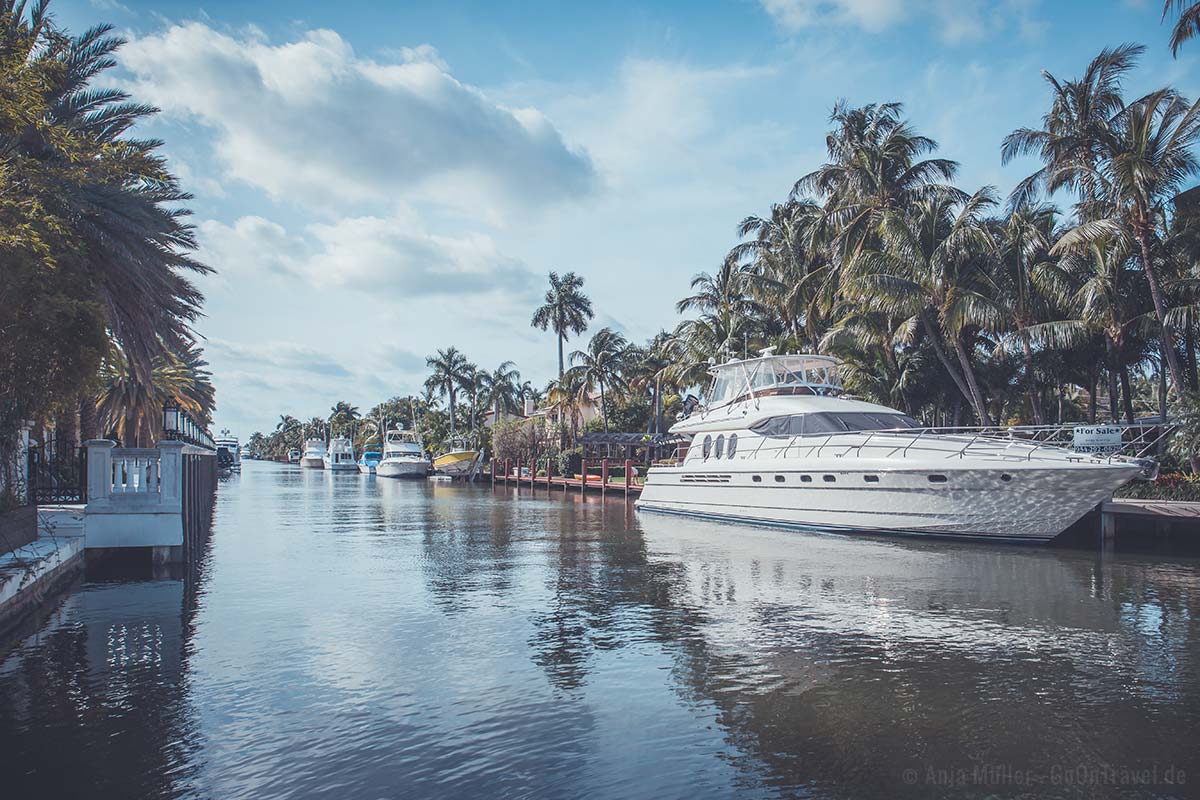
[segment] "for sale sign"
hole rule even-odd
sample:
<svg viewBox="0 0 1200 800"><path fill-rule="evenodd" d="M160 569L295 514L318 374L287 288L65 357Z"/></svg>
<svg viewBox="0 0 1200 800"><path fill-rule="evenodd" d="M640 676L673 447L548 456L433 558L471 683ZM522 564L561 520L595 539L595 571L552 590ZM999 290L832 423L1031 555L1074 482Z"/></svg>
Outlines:
<svg viewBox="0 0 1200 800"><path fill-rule="evenodd" d="M1086 426L1074 426L1073 431L1073 448L1076 452L1092 454L1109 454L1117 452L1121 449L1123 442L1122 435L1124 430L1119 426L1107 425L1090 425Z"/></svg>

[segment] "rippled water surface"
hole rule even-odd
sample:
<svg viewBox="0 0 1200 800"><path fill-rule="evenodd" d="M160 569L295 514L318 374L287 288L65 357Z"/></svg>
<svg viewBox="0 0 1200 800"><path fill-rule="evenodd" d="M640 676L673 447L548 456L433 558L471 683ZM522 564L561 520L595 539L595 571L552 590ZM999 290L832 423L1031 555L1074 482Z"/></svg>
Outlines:
<svg viewBox="0 0 1200 800"><path fill-rule="evenodd" d="M212 539L198 575L188 578L106 577L92 573L41 626L0 649L0 765L5 797L402 798L476 797L685 798L770 797L1200 797L1200 564L1195 561L1009 547L791 533L638 514L620 500L380 479L253 462L220 486Z"/></svg>

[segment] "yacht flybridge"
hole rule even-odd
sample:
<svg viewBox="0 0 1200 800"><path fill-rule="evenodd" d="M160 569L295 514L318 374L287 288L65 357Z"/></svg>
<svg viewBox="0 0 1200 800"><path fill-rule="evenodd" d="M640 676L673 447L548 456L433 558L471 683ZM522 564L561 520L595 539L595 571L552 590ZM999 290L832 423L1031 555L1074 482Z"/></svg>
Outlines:
<svg viewBox="0 0 1200 800"><path fill-rule="evenodd" d="M299 463L302 468L306 468L323 469L326 452L326 444L323 438L311 438L306 440L303 453L299 459Z"/></svg>
<svg viewBox="0 0 1200 800"><path fill-rule="evenodd" d="M758 358L732 361L712 368L713 382L706 408L678 422L670 431L690 437L690 445L680 459L651 467L637 507L641 509L811 529L903 533L1017 541L1045 541L1054 537L1144 469L1145 463L1116 456L1088 455L992 429L928 429L898 410L842 396L837 359L818 355L774 355L769 348Z"/></svg>
<svg viewBox="0 0 1200 800"><path fill-rule="evenodd" d="M358 465L355 458L351 440L345 437L335 437L330 440L327 451L323 456L323 468L331 471L358 471Z"/></svg>
<svg viewBox="0 0 1200 800"><path fill-rule="evenodd" d="M429 463L426 457L421 439L415 432L398 429L387 431L381 460L375 468L377 477L415 478L424 477L429 469Z"/></svg>

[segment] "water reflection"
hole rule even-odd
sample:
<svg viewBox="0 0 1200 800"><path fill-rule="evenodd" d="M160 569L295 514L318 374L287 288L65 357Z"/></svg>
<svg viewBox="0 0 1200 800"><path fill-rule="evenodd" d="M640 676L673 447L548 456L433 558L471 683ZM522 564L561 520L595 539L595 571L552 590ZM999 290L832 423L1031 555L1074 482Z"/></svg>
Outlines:
<svg viewBox="0 0 1200 800"><path fill-rule="evenodd" d="M202 579L89 581L38 634L17 645L0 664L0 758L19 766L21 789L133 786L138 796L357 797L577 796L770 797L1017 796L1028 791L992 771L990 782L946 785L937 772L1006 765L1046 779L1066 765L1179 766L1200 780L1195 731L1200 730L1197 562L1050 550L784 533L634 513L626 502L535 490L408 482L252 463L222 486ZM1112 786L1073 787L1042 783L1036 796L1150 796ZM1160 785L1157 796L1187 795Z"/></svg>

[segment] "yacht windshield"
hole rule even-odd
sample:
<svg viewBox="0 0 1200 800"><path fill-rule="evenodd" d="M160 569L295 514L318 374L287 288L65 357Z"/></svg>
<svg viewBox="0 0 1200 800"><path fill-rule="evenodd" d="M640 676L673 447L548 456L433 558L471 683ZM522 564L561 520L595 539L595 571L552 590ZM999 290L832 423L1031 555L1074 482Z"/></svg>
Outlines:
<svg viewBox="0 0 1200 800"><path fill-rule="evenodd" d="M764 436L791 436L835 433L920 428L920 423L906 415L881 412L821 412L808 414L772 417L753 425L752 430Z"/></svg>

